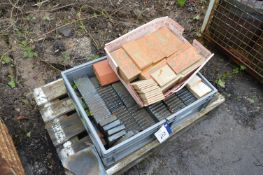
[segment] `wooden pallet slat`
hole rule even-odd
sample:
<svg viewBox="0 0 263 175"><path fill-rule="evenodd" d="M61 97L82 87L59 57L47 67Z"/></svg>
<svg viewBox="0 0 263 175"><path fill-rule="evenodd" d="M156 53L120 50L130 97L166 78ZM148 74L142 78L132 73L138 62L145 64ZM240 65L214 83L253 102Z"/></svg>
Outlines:
<svg viewBox="0 0 263 175"><path fill-rule="evenodd" d="M38 88L34 89L33 93L35 98L35 100L38 106L44 105L45 104L53 100L66 94L67 94L66 87L65 88L63 79L59 79L55 81L54 81L43 86Z"/></svg>
<svg viewBox="0 0 263 175"><path fill-rule="evenodd" d="M69 115L63 115L52 120L48 122L47 122L45 127L47 130L54 145L56 146L65 142L74 136L79 134L85 130L84 126L82 125L81 121L78 116L77 113L75 113L68 116Z"/></svg>
<svg viewBox="0 0 263 175"><path fill-rule="evenodd" d="M74 110L74 105L71 99L69 98L65 98L67 99L52 101L54 102L49 102L44 105L40 110L41 115L45 123L55 118L72 111Z"/></svg>

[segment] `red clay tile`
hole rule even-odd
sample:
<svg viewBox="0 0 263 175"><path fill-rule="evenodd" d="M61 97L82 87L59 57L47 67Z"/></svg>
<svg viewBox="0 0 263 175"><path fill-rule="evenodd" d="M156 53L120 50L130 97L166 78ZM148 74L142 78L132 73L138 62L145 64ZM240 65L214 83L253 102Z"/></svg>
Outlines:
<svg viewBox="0 0 263 175"><path fill-rule="evenodd" d="M195 48L191 46L185 50L180 52L176 52L176 53L167 58L167 62L169 66L173 69L173 71L177 74L181 72L189 67L201 59L201 57L198 53Z"/></svg>
<svg viewBox="0 0 263 175"><path fill-rule="evenodd" d="M152 60L150 58L147 54L148 52L147 48L139 46L136 40L134 40L126 43L122 46L127 53L139 69L141 70L152 64Z"/></svg>
<svg viewBox="0 0 263 175"><path fill-rule="evenodd" d="M143 49L141 50L145 50L146 54L148 58L145 58L152 61L152 63L156 63L163 59L166 55L161 50L161 46L157 43L153 42L156 40L152 39L153 35L149 34L137 40L136 41L139 47Z"/></svg>
<svg viewBox="0 0 263 175"><path fill-rule="evenodd" d="M126 52L125 53L124 49L121 48L117 50L113 52L112 51L112 55L117 64L118 64L120 72L119 72L121 77L127 82L129 82L137 78L137 77L140 73L141 72L138 68L133 62Z"/></svg>
<svg viewBox="0 0 263 175"><path fill-rule="evenodd" d="M165 55L167 57L171 55L177 51L184 43L183 41L172 32L166 27L163 27L158 30L150 34L152 37L150 38L150 42L155 43L161 47L161 53L162 51Z"/></svg>
<svg viewBox="0 0 263 175"><path fill-rule="evenodd" d="M93 67L94 71L99 82L101 86L104 86L115 82L119 80L118 78L110 66L107 60L105 60L94 64Z"/></svg>

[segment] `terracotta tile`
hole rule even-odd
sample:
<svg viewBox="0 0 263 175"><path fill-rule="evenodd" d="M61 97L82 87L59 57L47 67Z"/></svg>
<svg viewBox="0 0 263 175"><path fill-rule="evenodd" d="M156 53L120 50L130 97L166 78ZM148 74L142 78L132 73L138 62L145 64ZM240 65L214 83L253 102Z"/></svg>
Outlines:
<svg viewBox="0 0 263 175"><path fill-rule="evenodd" d="M162 67L166 65L167 61L166 63L166 59L163 59L163 60L145 69L141 72L140 77L142 79L151 79L151 75L150 74L156 71Z"/></svg>
<svg viewBox="0 0 263 175"><path fill-rule="evenodd" d="M162 67L156 71L151 74L151 76L159 85L160 86L162 87L163 86L171 81L176 78L176 75L171 68L167 65L166 65Z"/></svg>
<svg viewBox="0 0 263 175"><path fill-rule="evenodd" d="M197 52L195 48L191 46L187 49L183 51L179 52L176 53L167 58L167 62L169 66L173 69L173 71L177 74L181 72L189 67L201 59L201 57Z"/></svg>
<svg viewBox="0 0 263 175"><path fill-rule="evenodd" d="M171 55L177 51L184 43L183 41L172 32L166 27L164 27L156 31L151 34L149 34L153 36L149 37L150 42L154 43L155 44L160 46L161 50L161 52L165 54L166 58L167 57Z"/></svg>
<svg viewBox="0 0 263 175"><path fill-rule="evenodd" d="M161 46L155 41L157 40L152 39L153 35L149 34L135 41L138 43L138 44L140 48L145 48L144 50L148 51L147 52L148 59L149 59L153 62L151 63L156 63L163 59L166 55L161 50Z"/></svg>
<svg viewBox="0 0 263 175"><path fill-rule="evenodd" d="M113 52L112 51L112 55L114 59L119 67L119 73L123 80L127 82L133 81L133 80L137 78L137 77L141 72L137 66L134 63L129 56L124 50L124 49L121 48L117 50Z"/></svg>
<svg viewBox="0 0 263 175"><path fill-rule="evenodd" d="M133 63L131 59L128 54L124 51L125 50L121 48L119 49L118 49L112 52L111 54L114 59L116 62L118 66L123 65L127 65Z"/></svg>
<svg viewBox="0 0 263 175"><path fill-rule="evenodd" d="M205 58L201 58L200 60L184 70L179 74L182 75L182 79L183 78L190 74L191 73L204 63L206 59Z"/></svg>
<svg viewBox="0 0 263 175"><path fill-rule="evenodd" d="M138 68L141 70L152 64L152 61L147 54L148 52L146 48L144 47L140 47L136 41L137 40L134 40L127 43L126 43L122 46L127 53L131 58Z"/></svg>
<svg viewBox="0 0 263 175"><path fill-rule="evenodd" d="M105 60L94 64L93 67L94 71L99 82L101 86L104 86L115 82L119 80L118 78L112 69L109 65L107 60Z"/></svg>
<svg viewBox="0 0 263 175"><path fill-rule="evenodd" d="M141 72L137 67L135 64L131 64L129 65L120 65L119 70L120 70L119 74L120 72L120 75L125 82L130 82L136 79Z"/></svg>

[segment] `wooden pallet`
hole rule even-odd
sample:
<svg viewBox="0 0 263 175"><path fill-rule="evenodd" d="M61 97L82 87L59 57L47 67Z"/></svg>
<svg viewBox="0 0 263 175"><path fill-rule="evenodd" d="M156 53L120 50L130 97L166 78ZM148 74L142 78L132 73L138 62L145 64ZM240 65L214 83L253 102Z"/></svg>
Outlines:
<svg viewBox="0 0 263 175"><path fill-rule="evenodd" d="M58 154L63 165L66 160L72 155L83 149L88 147L92 145L88 135L85 135L85 129L82 123L75 110L74 105L70 98L68 97L67 92L62 79L59 79L55 81L38 88L34 89L34 97L36 102L39 107L40 112L46 128L53 143L56 148ZM159 146L159 141L155 140L142 148L136 151L132 154L126 157L119 162L114 165L106 170L107 174L114 174L125 171L145 158L151 150ZM186 120L182 122L181 126L176 126L173 131L175 136L178 132L194 123L202 118L210 111L225 101L224 97L218 93L215 97L213 101L205 108L199 112L193 115Z"/></svg>

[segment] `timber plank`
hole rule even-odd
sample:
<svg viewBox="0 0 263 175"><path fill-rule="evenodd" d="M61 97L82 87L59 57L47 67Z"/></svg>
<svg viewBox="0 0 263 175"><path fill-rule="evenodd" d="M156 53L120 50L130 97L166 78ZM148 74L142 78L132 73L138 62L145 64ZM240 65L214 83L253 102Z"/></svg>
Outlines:
<svg viewBox="0 0 263 175"><path fill-rule="evenodd" d="M74 114L67 116L68 115L63 115L54 119L53 120L46 123L46 128L54 145L56 146L63 143L69 139L85 130L85 129L82 123L77 114L78 113L74 113Z"/></svg>
<svg viewBox="0 0 263 175"><path fill-rule="evenodd" d="M59 79L55 81L54 81L43 86L38 88L35 88L33 93L35 98L35 100L38 106L44 105L45 104L57 98L66 94L67 94L66 87L65 88L63 79Z"/></svg>
<svg viewBox="0 0 263 175"><path fill-rule="evenodd" d="M57 117L72 111L75 110L74 107L74 105L71 99L70 98L66 98L62 100L57 100L53 102L49 102L44 105L40 110L41 115L44 122L47 122Z"/></svg>

